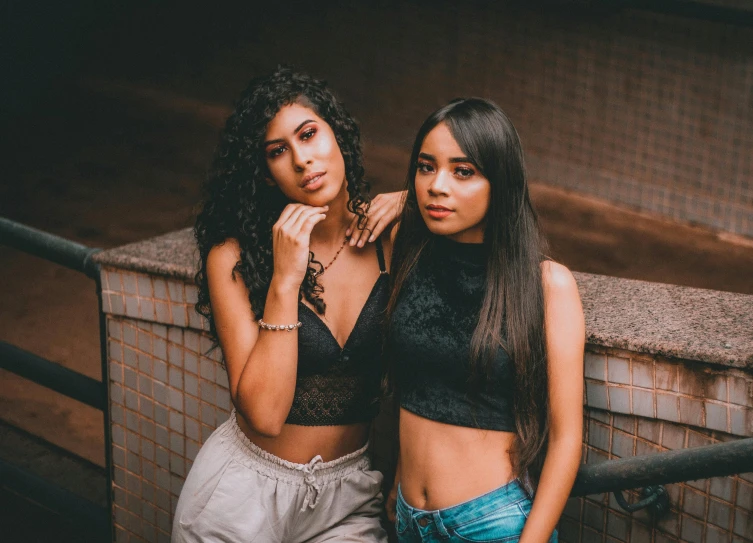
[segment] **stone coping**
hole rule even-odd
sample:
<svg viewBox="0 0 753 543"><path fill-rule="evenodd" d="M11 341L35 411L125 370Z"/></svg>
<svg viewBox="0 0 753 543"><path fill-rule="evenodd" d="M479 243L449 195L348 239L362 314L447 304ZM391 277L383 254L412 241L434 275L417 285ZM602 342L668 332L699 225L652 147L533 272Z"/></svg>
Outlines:
<svg viewBox="0 0 753 543"><path fill-rule="evenodd" d="M638 352L753 370L753 296L727 292L701 289L576 272L575 276L579 286L586 317L588 343ZM104 251L94 256L94 260L103 266L165 276L192 281L198 257L191 228L187 228L142 241Z"/></svg>
<svg viewBox="0 0 753 543"><path fill-rule="evenodd" d="M102 266L164 276L192 281L197 268L198 260L198 252L193 235L192 228L186 228L152 238L103 251L94 255L93 260Z"/></svg>

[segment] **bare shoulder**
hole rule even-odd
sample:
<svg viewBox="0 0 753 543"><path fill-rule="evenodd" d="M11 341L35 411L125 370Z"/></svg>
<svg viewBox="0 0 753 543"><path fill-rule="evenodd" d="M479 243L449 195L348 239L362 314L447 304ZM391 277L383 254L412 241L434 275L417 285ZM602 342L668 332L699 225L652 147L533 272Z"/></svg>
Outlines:
<svg viewBox="0 0 753 543"><path fill-rule="evenodd" d="M577 294L578 290L577 284L573 275L567 267L551 260L547 260L541 263L543 285L546 292L556 296L558 295Z"/></svg>
<svg viewBox="0 0 753 543"><path fill-rule="evenodd" d="M572 375L578 375L577 369L582 368L584 341L585 343L585 318L577 284L573 275L567 267L553 261L542 262L542 280L544 289L547 348L549 353L550 367L560 366L569 368L576 372Z"/></svg>
<svg viewBox="0 0 753 543"><path fill-rule="evenodd" d="M238 320L239 316L247 317L250 310L248 298L249 293L245 283L241 276L235 272L235 267L241 256L241 250L238 241L234 239L228 239L223 242L212 247L207 257L206 272L210 298L215 321L218 327L225 326L228 322L227 317L232 321Z"/></svg>
<svg viewBox="0 0 753 543"><path fill-rule="evenodd" d="M229 238L223 242L214 246L209 252L206 265L208 277L230 277L235 266L240 259L241 253L240 245L236 239Z"/></svg>

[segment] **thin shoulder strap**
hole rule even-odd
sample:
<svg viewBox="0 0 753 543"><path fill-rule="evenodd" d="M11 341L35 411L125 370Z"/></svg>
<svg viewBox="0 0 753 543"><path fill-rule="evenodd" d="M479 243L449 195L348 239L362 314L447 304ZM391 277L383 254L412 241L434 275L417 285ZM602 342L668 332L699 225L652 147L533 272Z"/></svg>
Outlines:
<svg viewBox="0 0 753 543"><path fill-rule="evenodd" d="M381 274L386 274L387 272L386 268L384 255L381 238L379 236L375 242L376 249L379 266Z"/></svg>

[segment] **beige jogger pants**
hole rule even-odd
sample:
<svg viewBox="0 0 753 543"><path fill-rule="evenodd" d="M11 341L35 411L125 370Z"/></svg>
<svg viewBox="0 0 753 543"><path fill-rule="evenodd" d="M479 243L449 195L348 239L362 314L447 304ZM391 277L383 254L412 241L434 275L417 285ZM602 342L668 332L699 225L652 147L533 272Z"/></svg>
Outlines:
<svg viewBox="0 0 753 543"><path fill-rule="evenodd" d="M174 518L172 543L204 542L243 543L266 543L373 542L386 543L387 536L380 524L382 474L371 469L365 448L325 464L319 455L306 464L297 464L283 460L257 447L239 429L234 412L228 420L216 429L198 453L181 493Z"/></svg>

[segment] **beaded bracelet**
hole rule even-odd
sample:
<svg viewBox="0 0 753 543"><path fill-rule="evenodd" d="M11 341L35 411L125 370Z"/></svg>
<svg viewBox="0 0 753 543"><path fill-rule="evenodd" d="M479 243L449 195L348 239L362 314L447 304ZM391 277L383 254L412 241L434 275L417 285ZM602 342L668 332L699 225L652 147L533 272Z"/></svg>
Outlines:
<svg viewBox="0 0 753 543"><path fill-rule="evenodd" d="M261 329L273 331L283 331L281 330L291 331L298 328L302 326L302 322L298 322L294 324L284 325L286 324L279 325L275 325L264 322L261 318L258 322Z"/></svg>

